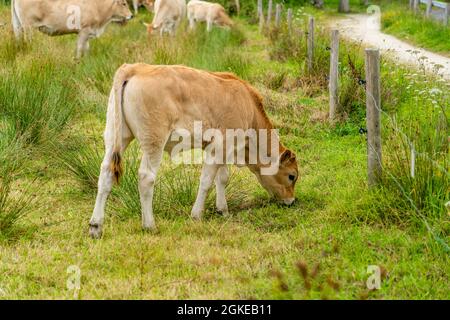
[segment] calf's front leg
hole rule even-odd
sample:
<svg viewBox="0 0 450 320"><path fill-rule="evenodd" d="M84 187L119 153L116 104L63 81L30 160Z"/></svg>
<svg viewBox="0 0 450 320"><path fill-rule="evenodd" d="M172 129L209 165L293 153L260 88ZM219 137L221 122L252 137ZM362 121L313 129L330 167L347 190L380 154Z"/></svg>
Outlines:
<svg viewBox="0 0 450 320"><path fill-rule="evenodd" d="M192 218L196 220L200 220L202 216L205 206L205 202L209 191L213 183L220 165L212 164L204 164L202 168L201 176L200 180L200 184L196 200L191 213Z"/></svg>
<svg viewBox="0 0 450 320"><path fill-rule="evenodd" d="M195 19L193 17L189 17L189 28L190 30L194 30L195 28Z"/></svg>
<svg viewBox="0 0 450 320"><path fill-rule="evenodd" d="M133 0L133 7L135 15L139 14L138 13L139 3L138 5L138 0Z"/></svg>
<svg viewBox="0 0 450 320"><path fill-rule="evenodd" d="M81 30L78 35L77 48L76 55L76 59L81 59L81 58L86 52L89 47L88 44L89 39L89 35L88 31L84 30Z"/></svg>
<svg viewBox="0 0 450 320"><path fill-rule="evenodd" d="M217 172L215 180L216 188L216 208L218 212L222 213L223 216L228 216L228 208L226 198L226 186L229 178L228 169L226 165L224 165L219 168Z"/></svg>
<svg viewBox="0 0 450 320"><path fill-rule="evenodd" d="M139 170L139 190L142 214L142 225L144 230L155 230L156 226L154 218L152 209L153 201L154 187L156 179L157 172L159 168L162 158L162 150L154 154L144 153Z"/></svg>
<svg viewBox="0 0 450 320"><path fill-rule="evenodd" d="M207 32L211 32L212 28L212 25L213 23L211 19L208 19L207 22Z"/></svg>

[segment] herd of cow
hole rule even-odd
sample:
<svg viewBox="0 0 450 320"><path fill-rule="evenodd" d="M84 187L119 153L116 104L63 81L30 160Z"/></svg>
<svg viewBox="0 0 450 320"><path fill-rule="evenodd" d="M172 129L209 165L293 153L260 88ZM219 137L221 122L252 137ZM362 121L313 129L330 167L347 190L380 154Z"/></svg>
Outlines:
<svg viewBox="0 0 450 320"><path fill-rule="evenodd" d="M298 177L297 159L294 153L282 145L278 135L263 108L263 101L258 91L245 81L228 72L211 72L180 66L173 66L138 64L125 64L116 71L109 98L104 136L105 153L101 166L98 183L98 191L89 230L91 237L99 238L102 234L106 202L114 184L122 174L122 154L133 139L138 140L143 155L139 170L139 190L142 213L142 224L144 229L150 230L155 228L152 205L155 181L164 150L172 154L181 144L183 152L198 148L203 149L207 159L215 159L203 163L198 192L191 214L193 219L200 219L205 208L205 201L214 182L216 187L216 209L224 215L228 214L225 191L228 180L228 163L246 167L256 176L262 187L283 204L290 205L295 201L295 187ZM30 28L35 28L49 35L59 35L78 32L78 53L87 52L89 38L99 36L110 22L125 22L133 17L127 0L12 0L12 21L16 37L27 35ZM229 26L233 24L221 5L196 0L192 0L186 5L184 0L132 0L135 14L141 4L155 12L152 24L147 26L149 31L173 34L183 18L187 16L191 28L199 21L206 21L209 31L213 24ZM208 133L198 135L196 129L198 122Z"/></svg>
<svg viewBox="0 0 450 320"><path fill-rule="evenodd" d="M12 0L11 8L12 22L15 35L17 39L23 38L24 34L29 37L31 29L36 29L51 36L70 34L78 34L77 51L76 55L78 59L89 50L89 39L99 37L104 31L107 25L112 22L123 23L131 19L133 15L129 8L128 0L97 0L93 1L83 0ZM149 33L159 32L161 36L165 33L173 35L185 17L189 18L189 25L192 30L197 22L206 22L208 32L214 24L223 27L227 26L231 27L233 23L226 13L225 9L219 4L196 0L191 0L186 6L186 0L131 0L136 15L140 6L144 6L150 11L154 11L154 17L151 24L145 24Z"/></svg>

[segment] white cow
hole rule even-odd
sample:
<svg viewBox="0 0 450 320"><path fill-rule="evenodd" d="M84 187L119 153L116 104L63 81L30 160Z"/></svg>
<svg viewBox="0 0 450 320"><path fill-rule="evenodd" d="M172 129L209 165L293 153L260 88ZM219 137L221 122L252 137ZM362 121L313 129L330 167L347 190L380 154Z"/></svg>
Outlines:
<svg viewBox="0 0 450 320"><path fill-rule="evenodd" d="M148 24L144 23L147 28L148 33L152 34L159 30L161 36L166 32L173 35L180 24L183 18L186 14L186 4L185 0L156 0L154 4L154 10L155 14L152 23Z"/></svg>
<svg viewBox="0 0 450 320"><path fill-rule="evenodd" d="M188 3L187 8L187 13L189 21L190 29L194 29L196 21L202 22L206 21L207 27L207 31L210 32L213 24L223 27L227 26L230 27L234 24L226 13L225 9L221 5L217 3L212 3L204 1L193 0Z"/></svg>
<svg viewBox="0 0 450 320"><path fill-rule="evenodd" d="M89 47L88 39L100 36L110 22L125 22L133 17L126 0L97 0L93 1L87 0L12 0L11 5L12 22L15 35L17 39L21 39L25 31L29 35L29 29L36 29L48 35L53 36L69 34L78 34L78 40L76 57L79 58L88 51Z"/></svg>

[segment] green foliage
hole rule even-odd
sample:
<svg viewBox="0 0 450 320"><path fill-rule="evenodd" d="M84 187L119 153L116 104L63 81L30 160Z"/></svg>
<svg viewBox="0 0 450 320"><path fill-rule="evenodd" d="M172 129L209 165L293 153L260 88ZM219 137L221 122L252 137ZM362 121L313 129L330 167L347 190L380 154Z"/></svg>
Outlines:
<svg viewBox="0 0 450 320"><path fill-rule="evenodd" d="M0 240L10 240L15 234L19 227L16 223L28 213L29 213L34 202L33 197L29 192L30 185L25 183L19 186L16 183L19 176L24 173L25 166L25 162L27 158L27 153L24 149L24 143L21 138L17 137L15 129L5 122L1 122L0 125L0 213Z"/></svg>
<svg viewBox="0 0 450 320"><path fill-rule="evenodd" d="M296 13L294 35L288 38L284 29L260 35L250 10L247 18L243 13L257 1L240 0L244 11L231 31L216 28L208 35L203 24L189 34L183 29L173 38L148 37L142 24L152 19L144 10L124 27L111 24L100 38L92 41L90 54L77 63L72 57L76 37L49 37L36 33L30 43L14 44L8 27L0 28L0 107L0 239L18 239L14 246L0 245L0 298L73 298L73 292L66 290L67 266L79 265L83 275L79 298L96 299L175 299L179 298L262 299L272 298L303 299L337 298L412 299L446 298L448 294L446 270L449 256L443 249L449 233L448 217L443 205L448 199L448 178L435 164L448 170L448 107L448 84L431 77L422 77L384 58L382 63L383 95L383 141L385 178L381 187L368 192L366 182L366 137L358 132L365 127L364 86L357 82L365 77L362 47L341 41L340 89L341 119L332 125L327 119L328 34L318 28L316 59L311 73L305 69L305 41L296 28L304 28L304 13L317 13L319 27L324 12L335 12L335 1L329 1L324 11L316 12L309 5ZM214 212L214 192L209 195L205 222L193 222L188 217L198 189L199 166L176 166L165 158L157 179L155 199L155 216L160 233L141 234L140 207L137 185L140 151L134 142L124 155L125 173L120 185L114 187L108 203L104 237L100 242L92 242L87 235L87 222L92 211L103 149L102 135L109 92L114 72L121 64L135 62L183 64L208 70L233 71L259 88L265 99L265 107L286 146L296 152L299 162L300 174L294 206L286 207L273 202L251 174L244 170L233 170L227 194L231 217L224 219ZM368 292L366 288L367 265L383 265L382 289ZM418 152L426 154L433 162L417 155L415 178L410 177L410 150L407 141L395 128L405 133ZM8 21L9 8L0 6L1 21ZM31 226L38 226L31 240L22 235Z"/></svg>
<svg viewBox="0 0 450 320"><path fill-rule="evenodd" d="M407 4L403 4L399 5L394 3L382 9L382 28L384 32L394 35L409 42L428 49L446 54L450 53L450 31L450 27L443 25L441 21L437 21L425 17L422 12L418 14L415 14L409 10Z"/></svg>
<svg viewBox="0 0 450 320"><path fill-rule="evenodd" d="M3 80L0 84L0 113L3 118L14 126L18 136L25 136L28 142L33 143L40 143L57 138L57 134L62 131L67 124L77 102L72 83L68 80L53 81L56 74L62 74L51 61L34 61L25 68L18 68L14 70L3 72Z"/></svg>

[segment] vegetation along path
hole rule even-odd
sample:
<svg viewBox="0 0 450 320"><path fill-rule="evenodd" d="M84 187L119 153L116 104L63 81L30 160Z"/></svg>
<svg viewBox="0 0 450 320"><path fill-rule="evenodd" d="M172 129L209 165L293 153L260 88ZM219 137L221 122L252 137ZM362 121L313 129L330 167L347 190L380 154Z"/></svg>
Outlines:
<svg viewBox="0 0 450 320"><path fill-rule="evenodd" d="M347 15L343 18L332 22L337 24L335 27L347 38L364 43L378 48L386 52L390 52L398 59L404 63L412 64L430 71L438 71L445 79L450 79L450 58L425 50L402 41L393 36L381 32L380 22L376 14L372 16L360 14Z"/></svg>

